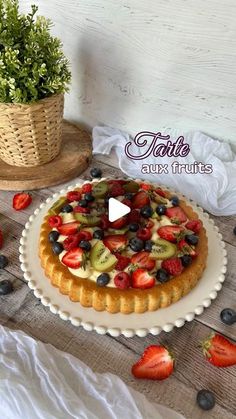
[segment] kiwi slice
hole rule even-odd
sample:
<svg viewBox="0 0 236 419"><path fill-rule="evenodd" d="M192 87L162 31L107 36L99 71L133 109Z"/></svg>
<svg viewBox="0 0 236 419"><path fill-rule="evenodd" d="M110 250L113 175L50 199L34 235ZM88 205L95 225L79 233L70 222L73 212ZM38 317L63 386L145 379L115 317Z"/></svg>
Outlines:
<svg viewBox="0 0 236 419"><path fill-rule="evenodd" d="M134 193L138 192L138 191L140 187L140 186L137 182L133 181L131 181L127 182L124 186L123 184L123 187L125 191L125 192L130 193Z"/></svg>
<svg viewBox="0 0 236 419"><path fill-rule="evenodd" d="M95 226L99 224L101 220L99 219L101 218L94 215L81 213L74 213L74 216L76 220L83 224L87 226Z"/></svg>
<svg viewBox="0 0 236 419"><path fill-rule="evenodd" d="M110 272L114 267L117 262L117 259L103 243L102 241L98 241L93 247L90 253L90 260L92 267L96 270L100 272Z"/></svg>
<svg viewBox="0 0 236 419"><path fill-rule="evenodd" d="M64 206L67 201L67 198L66 197L62 197L58 199L49 210L49 214L52 215L57 215L60 211L63 206Z"/></svg>
<svg viewBox="0 0 236 419"><path fill-rule="evenodd" d="M153 219L161 220L161 217L156 213L156 209L157 207L156 203L152 202L151 201L151 206L153 210L153 213L151 217Z"/></svg>
<svg viewBox="0 0 236 419"><path fill-rule="evenodd" d="M92 192L95 198L104 198L106 194L108 191L108 184L104 181L103 181L94 185Z"/></svg>
<svg viewBox="0 0 236 419"><path fill-rule="evenodd" d="M111 229L113 228L108 229L109 234L115 234L113 235L120 234L124 234L128 231L128 227L124 227L120 229Z"/></svg>
<svg viewBox="0 0 236 419"><path fill-rule="evenodd" d="M161 204L166 204L167 202L167 200L161 196L154 192L153 193L152 197L156 203Z"/></svg>
<svg viewBox="0 0 236 419"><path fill-rule="evenodd" d="M162 260L167 259L175 255L177 249L176 245L166 240L162 239L157 239L153 245L152 248L150 255L151 258L158 260Z"/></svg>

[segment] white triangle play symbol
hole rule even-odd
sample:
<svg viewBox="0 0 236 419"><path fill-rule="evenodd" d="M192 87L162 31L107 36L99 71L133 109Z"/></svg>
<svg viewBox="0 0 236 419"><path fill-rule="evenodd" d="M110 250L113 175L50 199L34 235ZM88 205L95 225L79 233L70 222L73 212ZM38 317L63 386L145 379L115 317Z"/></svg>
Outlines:
<svg viewBox="0 0 236 419"><path fill-rule="evenodd" d="M129 207L121 202L114 198L110 198L108 202L108 217L110 222L113 222L125 215L129 213L131 211Z"/></svg>

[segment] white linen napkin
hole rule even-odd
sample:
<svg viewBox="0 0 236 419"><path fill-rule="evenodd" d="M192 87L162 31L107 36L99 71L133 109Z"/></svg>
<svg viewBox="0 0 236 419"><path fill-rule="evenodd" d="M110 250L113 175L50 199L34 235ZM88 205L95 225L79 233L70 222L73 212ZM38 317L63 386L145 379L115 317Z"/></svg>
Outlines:
<svg viewBox="0 0 236 419"><path fill-rule="evenodd" d="M120 169L127 175L132 177L145 179L162 184L179 191L195 201L204 208L214 215L232 215L236 213L236 156L229 144L211 138L200 132L190 132L184 135L184 142L189 144L190 148L190 153L185 157L153 157L153 155L148 156L145 160L134 160L127 157L124 151L126 143L132 140L127 133L114 128L103 126L97 126L93 128L93 153L108 155L114 147L119 163ZM189 174L184 172L180 174L174 174L170 169L168 174L163 173L157 174L145 174L141 173L141 168L143 164L168 164L169 169L174 161L184 164L194 164L195 161L205 164L211 164L213 169L212 174ZM172 142L184 133L174 130L166 129L161 132L164 135L169 135ZM140 148L132 144L133 155L137 156L144 154L144 147Z"/></svg>
<svg viewBox="0 0 236 419"><path fill-rule="evenodd" d="M183 416L168 408L148 401L145 396L127 386L119 377L109 373L100 374L94 372L80 360L69 354L58 350L51 345L37 341L20 331L13 331L0 325L0 404L1 418L8 419L68 419L72 418L101 419L184 419Z"/></svg>

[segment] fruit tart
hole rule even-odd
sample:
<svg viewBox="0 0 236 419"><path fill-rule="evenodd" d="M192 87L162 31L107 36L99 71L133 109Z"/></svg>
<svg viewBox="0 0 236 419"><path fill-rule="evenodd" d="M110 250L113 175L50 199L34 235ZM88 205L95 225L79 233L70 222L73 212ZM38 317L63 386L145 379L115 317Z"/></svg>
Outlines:
<svg viewBox="0 0 236 419"><path fill-rule="evenodd" d="M46 275L54 286L58 287L61 293L69 296L72 301L79 302L85 307L92 307L98 311L107 311L111 313L141 313L166 307L179 300L193 288L201 277L206 265L208 249L206 232L199 217L190 206L176 196L156 185L134 180L116 180L102 179L88 182L69 192L54 203L45 217L41 228L39 246L39 256ZM111 196L130 207L130 213L111 223L108 217L108 203Z"/></svg>

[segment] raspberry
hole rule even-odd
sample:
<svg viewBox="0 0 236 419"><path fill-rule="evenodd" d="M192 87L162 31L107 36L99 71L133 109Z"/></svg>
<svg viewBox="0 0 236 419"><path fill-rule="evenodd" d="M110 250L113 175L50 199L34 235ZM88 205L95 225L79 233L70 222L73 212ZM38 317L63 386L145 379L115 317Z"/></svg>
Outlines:
<svg viewBox="0 0 236 419"><path fill-rule="evenodd" d="M82 187L82 193L88 193L92 191L92 184L88 183L86 185L85 183Z"/></svg>
<svg viewBox="0 0 236 419"><path fill-rule="evenodd" d="M115 197L119 196L124 195L125 191L123 187L119 184L117 183L115 184L113 183L110 190L110 196Z"/></svg>
<svg viewBox="0 0 236 419"><path fill-rule="evenodd" d="M180 258L175 257L175 258L168 259L163 261L161 265L162 268L166 270L169 274L175 276L180 275L183 269L182 263Z"/></svg>
<svg viewBox="0 0 236 419"><path fill-rule="evenodd" d="M65 250L69 251L78 246L80 240L79 239L79 234L74 234L76 235L71 235L66 238L63 242L63 246Z"/></svg>
<svg viewBox="0 0 236 419"><path fill-rule="evenodd" d="M69 202L78 201L81 199L81 193L78 191L71 191L67 193L67 199Z"/></svg>
<svg viewBox="0 0 236 419"><path fill-rule="evenodd" d="M140 219L140 216L139 211L134 209L134 210L131 211L128 215L128 222L131 223L139 223Z"/></svg>
<svg viewBox="0 0 236 419"><path fill-rule="evenodd" d="M115 269L119 271L123 271L130 263L130 258L123 256L118 253L116 253L115 256L117 257L118 261L116 265Z"/></svg>
<svg viewBox="0 0 236 419"><path fill-rule="evenodd" d="M152 186L149 184L143 183L140 185L141 189L146 190L147 190L147 191L152 189Z"/></svg>
<svg viewBox="0 0 236 419"><path fill-rule="evenodd" d="M78 233L79 239L79 241L86 240L84 241L88 241L92 240L92 236L91 232L82 230Z"/></svg>
<svg viewBox="0 0 236 419"><path fill-rule="evenodd" d="M48 222L50 226L50 227L54 228L54 227L56 228L62 225L62 217L58 216L51 216L50 218L49 216Z"/></svg>
<svg viewBox="0 0 236 419"><path fill-rule="evenodd" d="M152 233L150 229L148 228L142 228L138 230L137 235L138 238L145 241L150 239L152 235Z"/></svg>
<svg viewBox="0 0 236 419"><path fill-rule="evenodd" d="M117 288L124 289L129 288L131 285L131 279L129 274L125 272L119 272L114 278L114 282Z"/></svg>
<svg viewBox="0 0 236 419"><path fill-rule="evenodd" d="M191 220L186 223L185 227L190 230L196 233L199 233L202 227L202 223L201 220L197 220L199 219L195 220Z"/></svg>
<svg viewBox="0 0 236 419"><path fill-rule="evenodd" d="M90 209L88 207L86 208L80 206L76 206L75 208L74 206L74 212L81 213L86 213L84 214L89 213L90 213Z"/></svg>

